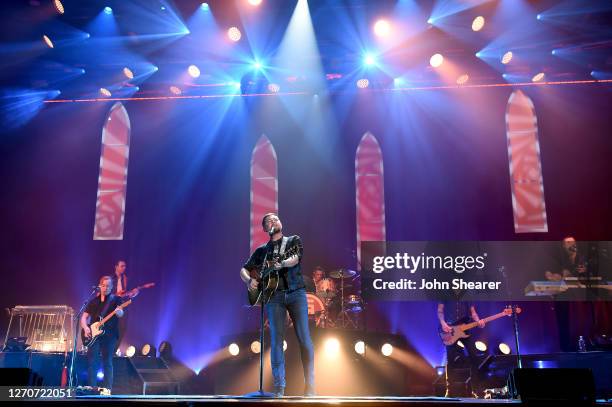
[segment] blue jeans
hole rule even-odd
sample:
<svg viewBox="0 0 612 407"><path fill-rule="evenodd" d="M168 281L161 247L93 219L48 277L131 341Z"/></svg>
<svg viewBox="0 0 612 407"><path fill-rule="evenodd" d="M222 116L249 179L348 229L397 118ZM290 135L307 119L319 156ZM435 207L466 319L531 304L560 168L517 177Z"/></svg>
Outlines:
<svg viewBox="0 0 612 407"><path fill-rule="evenodd" d="M305 383L307 387L314 388L314 350L312 341L310 335L308 321L308 308L306 292L303 288L291 292L283 291L276 291L265 307L270 326L271 348L271 363L273 378L273 385L276 387L286 387L285 372L285 362L283 348L283 342L285 338L286 315L288 311L293 324L300 348L301 359L304 372Z"/></svg>
<svg viewBox="0 0 612 407"><path fill-rule="evenodd" d="M111 389L113 382L113 365L112 363L118 341L116 337L112 335L104 334L94 342L94 344L87 349L88 369L88 384L91 386L97 386L97 370L100 363L100 356L102 356L102 361L104 377L103 382L103 387Z"/></svg>

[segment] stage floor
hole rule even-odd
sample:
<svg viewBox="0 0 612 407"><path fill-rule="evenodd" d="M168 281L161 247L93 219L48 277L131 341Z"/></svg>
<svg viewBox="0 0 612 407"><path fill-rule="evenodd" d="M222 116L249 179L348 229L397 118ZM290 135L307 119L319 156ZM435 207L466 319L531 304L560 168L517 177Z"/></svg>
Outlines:
<svg viewBox="0 0 612 407"><path fill-rule="evenodd" d="M264 405L295 406L303 407L308 405L319 406L355 406L364 407L385 405L408 406L416 407L421 406L425 407L444 406L498 406L521 405L521 400L515 400L462 398L428 397L313 397L284 397L280 399L272 398L253 398L234 396L184 396L132 395L130 396L80 396L73 400L84 404L102 402L110 402L122 404L145 402L149 405L165 405L172 403L192 405L200 403L207 404L218 403L216 404L238 403L242 406L260 406ZM612 401L598 401L596 406L612 406Z"/></svg>

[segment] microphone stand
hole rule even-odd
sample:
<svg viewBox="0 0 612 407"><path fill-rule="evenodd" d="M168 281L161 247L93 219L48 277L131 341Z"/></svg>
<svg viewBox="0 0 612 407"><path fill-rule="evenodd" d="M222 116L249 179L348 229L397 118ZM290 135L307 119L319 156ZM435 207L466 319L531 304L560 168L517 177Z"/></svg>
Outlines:
<svg viewBox="0 0 612 407"><path fill-rule="evenodd" d="M98 291L98 287L95 287L93 291L83 303L74 319L75 326L73 332L73 346L70 364L69 376L69 380L68 387L71 388L73 387L73 379L74 381L73 372L77 349L78 333L80 330L80 319L87 305L95 295Z"/></svg>
<svg viewBox="0 0 612 407"><path fill-rule="evenodd" d="M263 389L263 380L264 348L264 309L265 301L263 284L264 268L267 260L268 254L267 250L262 265L260 274L262 277L259 288L261 292L260 303L261 310L260 311L260 345L259 370L259 390L257 391L245 394L244 397L257 398L270 398L274 397L274 393L265 392Z"/></svg>
<svg viewBox="0 0 612 407"><path fill-rule="evenodd" d="M522 359L520 349L519 336L518 314L516 311L518 307L516 304L511 304L512 313L513 325L515 344L517 355L517 366L519 369L522 368ZM508 298L511 298L511 293L507 274L505 271L505 266L499 267L499 271L504 279Z"/></svg>

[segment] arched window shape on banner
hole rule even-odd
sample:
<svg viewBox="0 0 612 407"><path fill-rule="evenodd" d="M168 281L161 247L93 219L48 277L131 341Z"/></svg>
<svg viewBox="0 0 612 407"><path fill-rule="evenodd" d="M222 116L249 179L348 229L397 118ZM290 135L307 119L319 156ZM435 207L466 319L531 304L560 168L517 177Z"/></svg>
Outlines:
<svg viewBox="0 0 612 407"><path fill-rule="evenodd" d="M371 133L367 132L362 138L356 152L355 166L356 186L357 242L358 268L361 263L361 241L386 241L384 189L383 157L378 141Z"/></svg>
<svg viewBox="0 0 612 407"><path fill-rule="evenodd" d="M537 119L533 103L522 91L516 90L511 95L508 102L506 114L506 122L509 166L511 185L515 233L546 232L548 231L543 182L538 135Z"/></svg>
<svg viewBox="0 0 612 407"><path fill-rule="evenodd" d="M123 240L128 165L130 136L130 120L127 112L122 103L115 103L110 110L102 132L102 145L100 161L94 232L94 240Z"/></svg>
<svg viewBox="0 0 612 407"><path fill-rule="evenodd" d="M251 223L250 230L250 245L251 253L258 247L268 241L269 237L263 230L261 224L261 220L266 213L273 212L278 213L278 187L277 164L277 158L275 150L270 141L265 135L262 135L257 142L253 150L251 160L251 191L250 195L251 203L250 219Z"/></svg>

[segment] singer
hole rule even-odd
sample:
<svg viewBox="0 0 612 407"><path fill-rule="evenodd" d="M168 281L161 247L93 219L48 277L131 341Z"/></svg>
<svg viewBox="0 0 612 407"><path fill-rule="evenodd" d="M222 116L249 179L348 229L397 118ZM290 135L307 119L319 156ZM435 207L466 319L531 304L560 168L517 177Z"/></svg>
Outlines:
<svg viewBox="0 0 612 407"><path fill-rule="evenodd" d="M112 361L117 345L119 334L118 324L116 318L111 318L104 326L104 333L101 338L97 340L87 349L88 371L88 382L90 386L96 386L98 377L96 368L100 360L100 353L102 356L103 372L104 376L103 381L103 388L112 389L113 379L113 366ZM123 309L117 308L121 303L121 297L112 294L113 288L112 276L102 276L99 281L99 290L98 295L89 302L81 318L80 323L83 333L86 338L90 338L92 335L90 324L94 322L116 310L116 317L123 317Z"/></svg>
<svg viewBox="0 0 612 407"><path fill-rule="evenodd" d="M287 311L291 318L299 344L305 381L304 396L314 396L314 351L308 324L308 307L305 286L301 271L300 263L303 251L303 247L300 238L296 235L288 237L283 236L283 226L278 216L273 213L267 213L262 220L262 227L270 236L269 242L257 248L244 265L240 272L240 277L246 285L253 289L258 287L258 280L251 278L249 270L260 266L264 263L264 259L269 259L277 255L281 256L288 250L297 247L297 254L274 264L274 269L279 271L279 286L265 306L265 310L270 326L271 350L271 364L273 377L274 393L276 397L282 397L286 386L285 375L285 363L283 347Z"/></svg>

